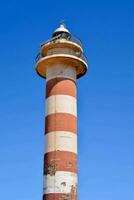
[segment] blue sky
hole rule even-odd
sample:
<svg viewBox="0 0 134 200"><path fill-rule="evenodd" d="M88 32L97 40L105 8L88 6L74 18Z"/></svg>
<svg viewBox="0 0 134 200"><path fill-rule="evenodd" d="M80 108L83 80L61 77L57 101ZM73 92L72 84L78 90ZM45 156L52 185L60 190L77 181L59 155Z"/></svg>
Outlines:
<svg viewBox="0 0 134 200"><path fill-rule="evenodd" d="M44 120L45 81L35 74L35 56L38 52L40 43L48 39L61 20L64 19L68 27L73 34L79 36L83 42L85 53L88 59L89 66L89 70L86 76L78 80L78 130L79 137L78 141L79 145L79 199L106 200L134 200L134 194L134 104L133 106L134 98L134 55L134 2L129 0L121 1L87 0L50 1L46 0L30 1L13 1L1 1L0 12L0 67L1 71L0 76L1 83L0 88L1 93L0 98L0 169L0 199L6 200L10 199L15 200L40 200L42 197L42 172L44 144L43 140Z"/></svg>

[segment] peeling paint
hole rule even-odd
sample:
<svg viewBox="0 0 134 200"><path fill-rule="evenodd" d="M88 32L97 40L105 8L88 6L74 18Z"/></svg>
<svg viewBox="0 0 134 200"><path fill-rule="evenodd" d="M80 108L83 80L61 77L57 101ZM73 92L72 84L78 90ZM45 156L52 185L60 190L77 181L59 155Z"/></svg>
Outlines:
<svg viewBox="0 0 134 200"><path fill-rule="evenodd" d="M47 164L44 168L44 174L50 174L50 176L56 175L55 174L57 170L57 164L53 163L51 163Z"/></svg>
<svg viewBox="0 0 134 200"><path fill-rule="evenodd" d="M73 186L72 184L71 191L69 194L64 194L60 196L62 197L58 200L76 200L77 198L77 186Z"/></svg>
<svg viewBox="0 0 134 200"><path fill-rule="evenodd" d="M56 171L55 175L53 176L52 176L49 174L44 176L44 194L55 193L69 193L74 194L76 193L77 179L77 174L69 172L60 171Z"/></svg>

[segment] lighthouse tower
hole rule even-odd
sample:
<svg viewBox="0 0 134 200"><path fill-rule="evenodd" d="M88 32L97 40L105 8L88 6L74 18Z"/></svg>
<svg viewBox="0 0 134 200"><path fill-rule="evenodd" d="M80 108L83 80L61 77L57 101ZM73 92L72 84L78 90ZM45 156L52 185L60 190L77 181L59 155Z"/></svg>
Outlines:
<svg viewBox="0 0 134 200"><path fill-rule="evenodd" d="M77 200L77 105L76 84L76 80L81 77L86 73L87 69L87 62L85 57L83 53L82 43L76 38L71 34L64 24L61 24L59 28L56 29L52 35L51 39L41 45L40 52L36 59L36 70L38 74L42 77L46 79L46 100L45 105L46 105L45 128L45 148L44 157L43 188L43 200Z"/></svg>

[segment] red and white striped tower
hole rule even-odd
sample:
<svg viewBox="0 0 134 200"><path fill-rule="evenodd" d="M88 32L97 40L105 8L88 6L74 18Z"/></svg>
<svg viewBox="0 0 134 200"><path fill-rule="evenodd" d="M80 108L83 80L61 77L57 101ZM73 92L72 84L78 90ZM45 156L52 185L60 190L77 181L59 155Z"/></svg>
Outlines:
<svg viewBox="0 0 134 200"><path fill-rule="evenodd" d="M53 34L51 39L45 43L41 45L41 49L36 61L36 70L39 75L46 79L46 106L45 129L45 143L44 166L44 177L43 200L77 200L77 109L76 86L76 79L82 76L86 73L87 69L87 64L86 59L83 54L82 44L79 40L73 37L62 23L59 28L57 28Z"/></svg>

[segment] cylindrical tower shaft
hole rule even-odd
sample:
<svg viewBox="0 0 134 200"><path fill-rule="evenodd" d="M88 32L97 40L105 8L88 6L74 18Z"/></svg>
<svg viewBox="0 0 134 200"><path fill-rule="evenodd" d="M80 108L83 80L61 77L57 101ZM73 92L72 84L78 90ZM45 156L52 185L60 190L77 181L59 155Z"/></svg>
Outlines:
<svg viewBox="0 0 134 200"><path fill-rule="evenodd" d="M52 66L47 69L46 76L46 107L45 130L45 140L46 146L45 144L44 167L44 200L61 200L59 199L76 200L77 198L77 115L76 92L76 71L74 67L59 64L59 65Z"/></svg>

